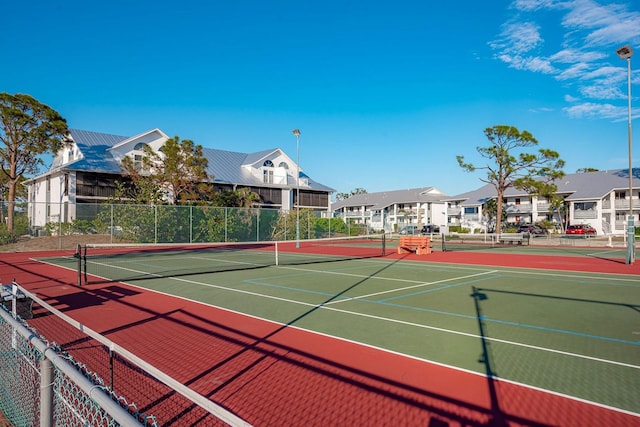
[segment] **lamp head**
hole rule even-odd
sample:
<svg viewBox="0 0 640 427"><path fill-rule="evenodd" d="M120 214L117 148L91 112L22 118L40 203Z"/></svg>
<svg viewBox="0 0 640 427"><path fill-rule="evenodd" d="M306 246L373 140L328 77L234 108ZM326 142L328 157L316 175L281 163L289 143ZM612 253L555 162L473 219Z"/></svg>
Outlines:
<svg viewBox="0 0 640 427"><path fill-rule="evenodd" d="M292 132L294 136L298 137L300 136L300 132L299 129L293 129L293 131Z"/></svg>
<svg viewBox="0 0 640 427"><path fill-rule="evenodd" d="M627 59L631 58L633 54L633 50L632 49L629 45L624 45L626 46L621 47L616 50L617 55L622 59Z"/></svg>

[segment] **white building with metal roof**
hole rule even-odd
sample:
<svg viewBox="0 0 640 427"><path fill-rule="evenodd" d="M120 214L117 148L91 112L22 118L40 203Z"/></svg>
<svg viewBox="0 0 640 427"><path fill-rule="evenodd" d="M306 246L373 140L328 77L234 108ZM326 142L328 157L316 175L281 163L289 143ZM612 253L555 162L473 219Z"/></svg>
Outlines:
<svg viewBox="0 0 640 427"><path fill-rule="evenodd" d="M352 196L346 199L332 203L331 209L335 217L340 217L346 221L351 221L355 224L365 225L371 229L392 232L399 231L402 227L415 226L419 228L427 224L445 226L447 221L446 208L446 203L441 200L447 196L435 187L424 187L411 189L358 194Z"/></svg>
<svg viewBox="0 0 640 427"><path fill-rule="evenodd" d="M141 162L144 144L159 153L168 136L159 129L153 129L132 137L122 136L79 130L70 130L70 144L57 153L48 171L27 181L30 225L34 227L41 227L50 222L70 222L76 219L76 205L104 202L114 195L116 181L121 175L120 165L123 158L128 155L135 162ZM217 190L232 190L247 188L259 196L259 207L279 209L286 211L298 206L297 198L299 189L300 208L328 211L330 206L330 194L336 190L315 181L305 174L296 162L280 148L269 149L253 153L243 153L207 148L203 148L203 154L208 161L208 174L214 177L213 184Z"/></svg>
<svg viewBox="0 0 640 427"><path fill-rule="evenodd" d="M564 198L566 207L566 224L589 224L597 230L598 234L613 235L622 235L626 233L626 218L629 213L630 203L633 209L633 214L636 227L640 222L640 169L633 169L631 193L629 187L629 178L628 169L568 174L556 182L558 194ZM443 199L446 204L447 218L449 225L460 225L470 230L483 229L487 226L487 216L483 210L484 205L488 200L496 198L497 193L493 185L487 184L475 190ZM551 209L547 200L514 188L510 188L505 191L504 206L507 216L507 222L514 225L524 223L534 223L544 220L560 223L562 219Z"/></svg>

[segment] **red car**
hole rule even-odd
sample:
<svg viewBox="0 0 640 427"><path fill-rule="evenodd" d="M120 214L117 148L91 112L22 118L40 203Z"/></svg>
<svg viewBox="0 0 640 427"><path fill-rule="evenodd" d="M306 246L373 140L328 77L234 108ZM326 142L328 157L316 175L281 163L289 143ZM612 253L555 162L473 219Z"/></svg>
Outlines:
<svg viewBox="0 0 640 427"><path fill-rule="evenodd" d="M596 235L597 233L596 229L591 226L592 225L586 224L578 224L576 225L571 225L567 227L566 234L571 235Z"/></svg>

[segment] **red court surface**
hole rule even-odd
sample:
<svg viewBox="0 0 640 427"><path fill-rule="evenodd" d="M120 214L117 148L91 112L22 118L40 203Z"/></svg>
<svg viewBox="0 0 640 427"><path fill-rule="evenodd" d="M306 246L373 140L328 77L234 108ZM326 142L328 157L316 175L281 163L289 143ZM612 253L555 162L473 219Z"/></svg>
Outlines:
<svg viewBox="0 0 640 427"><path fill-rule="evenodd" d="M44 257L47 253L2 253L0 257L0 279L4 283L13 280L77 321L102 334L255 426L474 426L491 425L532 426L640 426L639 416L456 369L334 338L253 318L248 316L122 284L109 284L78 287L76 274L30 260L32 256ZM601 272L640 275L640 263L631 265L605 260L565 257L539 257L512 255L488 256L480 253L435 253L428 256L398 256L403 258L426 261ZM201 415L197 424L187 415L189 408L178 414L169 414L163 405L172 397L160 394L154 402L142 402L148 412L157 416L160 425L217 425L213 416ZM55 340L56 329L39 323L36 317L33 325L48 338ZM76 358L80 359L83 351L79 347Z"/></svg>

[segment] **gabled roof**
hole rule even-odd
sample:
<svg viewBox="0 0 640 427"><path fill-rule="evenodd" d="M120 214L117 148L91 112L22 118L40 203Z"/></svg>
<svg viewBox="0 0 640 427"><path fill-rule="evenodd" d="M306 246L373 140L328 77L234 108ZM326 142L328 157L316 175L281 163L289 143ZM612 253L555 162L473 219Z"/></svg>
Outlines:
<svg viewBox="0 0 640 427"><path fill-rule="evenodd" d="M438 202L446 195L433 187L422 187L412 189L398 190L370 193L356 194L349 197L349 198L332 203L331 208L333 211L346 207L354 207L365 206L369 207L373 210L380 210L392 205L401 203L432 202Z"/></svg>
<svg viewBox="0 0 640 427"><path fill-rule="evenodd" d="M600 200L612 191L619 190L623 191L629 189L629 180L628 169L620 169L616 170L568 174L555 182L558 194L567 195L566 200L570 201L591 200ZM481 205L487 200L496 197L497 193L492 184L486 184L478 189L443 199L448 202L459 201L461 206L474 206ZM505 197L529 197L527 192L510 187L505 193ZM640 169L633 168L632 188L640 188Z"/></svg>
<svg viewBox="0 0 640 427"><path fill-rule="evenodd" d="M119 164L107 150L116 145L128 139L128 137L71 129L70 133L73 140L83 157L83 158L65 165L61 164L62 158L56 157L50 169L53 170L60 168L74 170L99 172L110 173L120 173L120 168Z"/></svg>
<svg viewBox="0 0 640 427"><path fill-rule="evenodd" d="M158 139L158 137L163 138L168 138L168 136L158 128L156 128L131 137L127 138L121 141L109 148L109 150L113 150L125 145L130 142L134 140L143 140L148 139L154 134L158 135L154 139Z"/></svg>
<svg viewBox="0 0 640 427"><path fill-rule="evenodd" d="M280 154L282 150L276 149L271 149L253 153L247 154L243 165L252 165L257 162L261 162L265 159L269 157L273 154Z"/></svg>
<svg viewBox="0 0 640 427"><path fill-rule="evenodd" d="M120 146L134 139L142 138L155 132L162 136L167 136L157 128L133 137L118 136L81 130L70 129L70 135L84 158L64 165L61 164L61 158L56 158L49 172L59 169L78 171L120 174L120 163L114 158L112 149ZM253 153L243 153L207 148L203 148L203 155L208 161L208 174L214 177L214 182L218 183L265 187L270 185L265 184L242 165L251 165L275 153L283 153L279 148L260 151ZM330 192L336 191L309 178L307 188L314 190ZM286 186L290 187L296 183L288 182ZM284 187L281 185L271 185L275 187ZM306 175L300 173L301 177Z"/></svg>

